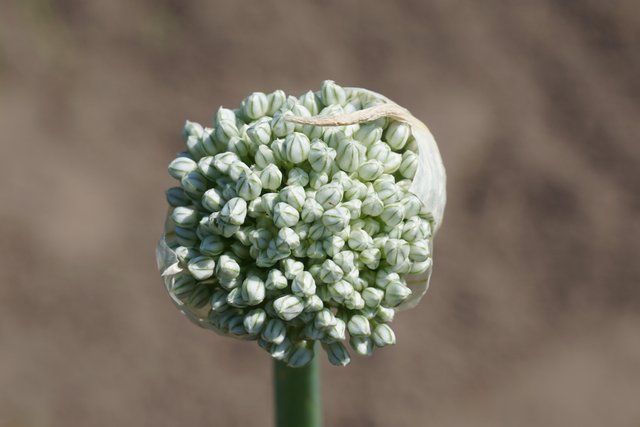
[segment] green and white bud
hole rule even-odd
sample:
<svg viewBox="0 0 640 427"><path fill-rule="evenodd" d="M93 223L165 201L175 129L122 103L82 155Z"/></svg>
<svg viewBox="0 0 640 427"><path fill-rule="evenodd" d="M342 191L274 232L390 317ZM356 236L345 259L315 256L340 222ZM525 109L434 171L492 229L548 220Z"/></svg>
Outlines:
<svg viewBox="0 0 640 427"><path fill-rule="evenodd" d="M182 133L183 137L185 141L191 136L199 138L203 135L203 129L202 125L198 124L199 123L187 120L183 128Z"/></svg>
<svg viewBox="0 0 640 427"><path fill-rule="evenodd" d="M286 325L282 320L278 319L270 319L266 324L265 328L262 331L261 337L268 342L276 345L280 344L285 340L286 336Z"/></svg>
<svg viewBox="0 0 640 427"><path fill-rule="evenodd" d="M418 215L423 208L423 204L417 196L413 194L408 194L403 197L400 203L401 203L404 209L405 213L405 218L410 218Z"/></svg>
<svg viewBox="0 0 640 427"><path fill-rule="evenodd" d="M203 143L200 137L193 136L189 136L186 141L186 146L188 151L195 159L199 159L201 157L206 155L206 151L204 149Z"/></svg>
<svg viewBox="0 0 640 427"><path fill-rule="evenodd" d="M319 223L313 223L309 228L308 234L307 238L313 241L318 241L325 237L329 236L332 233L321 224Z"/></svg>
<svg viewBox="0 0 640 427"><path fill-rule="evenodd" d="M297 167L293 167L289 172L287 178L286 184L289 186L294 185L302 187L304 192L304 188L309 184L309 174L304 170Z"/></svg>
<svg viewBox="0 0 640 427"><path fill-rule="evenodd" d="M356 336L351 336L349 343L353 350L358 354L362 356L366 356L368 357L372 355L374 348L373 341L370 337Z"/></svg>
<svg viewBox="0 0 640 427"><path fill-rule="evenodd" d="M385 244L384 249L384 253L385 259L388 264L392 266L398 265L403 263L409 259L410 248L409 244L405 241L401 239L393 239L389 238Z"/></svg>
<svg viewBox="0 0 640 427"><path fill-rule="evenodd" d="M337 153L333 148L328 147L326 143L320 140L315 140L311 143L308 157L309 163L314 171L319 172L327 172L334 161Z"/></svg>
<svg viewBox="0 0 640 427"><path fill-rule="evenodd" d="M211 295L211 291L209 287L204 284L198 284L194 289L187 303L192 307L197 309L202 308L207 305L210 299Z"/></svg>
<svg viewBox="0 0 640 427"><path fill-rule="evenodd" d="M295 130L295 124L287 120L287 117L294 115L289 111L283 112L279 111L274 114L270 124L273 133L277 138L282 138L294 132Z"/></svg>
<svg viewBox="0 0 640 427"><path fill-rule="evenodd" d="M290 258L282 261L282 266L284 274L287 279L292 280L299 274L304 271L304 264L301 262Z"/></svg>
<svg viewBox="0 0 640 427"><path fill-rule="evenodd" d="M174 178L180 180L184 176L190 172L194 171L198 168L198 164L193 160L189 158L183 157L178 157L170 162L168 169L169 174Z"/></svg>
<svg viewBox="0 0 640 427"><path fill-rule="evenodd" d="M184 175L181 180L181 185L183 189L189 196L194 197L200 198L207 189L208 185L206 180L199 172L195 170Z"/></svg>
<svg viewBox="0 0 640 427"><path fill-rule="evenodd" d="M323 331L319 330L314 327L313 323L309 322L311 323L306 323L306 324L303 330L304 337L307 339L316 341L321 340L324 336L325 335Z"/></svg>
<svg viewBox="0 0 640 427"><path fill-rule="evenodd" d="M267 114L269 107L269 101L266 94L259 92L254 92L246 98L242 103L242 111L245 116L251 120L255 120Z"/></svg>
<svg viewBox="0 0 640 427"><path fill-rule="evenodd" d="M261 196L262 207L267 216L273 216L273 213L276 203L278 203L278 193L266 193Z"/></svg>
<svg viewBox="0 0 640 427"><path fill-rule="evenodd" d="M381 139L383 131L383 129L374 122L369 122L371 123L362 124L358 130L354 133L353 138L355 139L367 147L372 145Z"/></svg>
<svg viewBox="0 0 640 427"><path fill-rule="evenodd" d="M268 104L267 115L272 116L281 108L284 106L287 97L284 91L280 90L277 90L267 95Z"/></svg>
<svg viewBox="0 0 640 427"><path fill-rule="evenodd" d="M221 289L216 289L212 294L210 300L210 304L212 312L219 313L226 311L229 307L226 301L228 293Z"/></svg>
<svg viewBox="0 0 640 427"><path fill-rule="evenodd" d="M244 327L247 333L251 335L259 335L266 323L267 317L266 312L262 309L255 309L248 312L245 316L243 322Z"/></svg>
<svg viewBox="0 0 640 427"><path fill-rule="evenodd" d="M243 282L241 288L242 296L245 301L251 306L259 304L264 300L266 291L264 282L257 276L253 275L249 275Z"/></svg>
<svg viewBox="0 0 640 427"><path fill-rule="evenodd" d="M246 141L242 138L234 136L229 139L226 146L226 150L235 154L241 157L247 157L252 149L250 147L253 143Z"/></svg>
<svg viewBox="0 0 640 427"><path fill-rule="evenodd" d="M294 249L300 245L300 239L293 229L287 227L283 227L278 231L275 242L276 247L280 251L289 251Z"/></svg>
<svg viewBox="0 0 640 427"><path fill-rule="evenodd" d="M282 174L279 168L274 164L268 164L260 173L260 178L261 184L264 189L271 190L277 190L280 186L282 182Z"/></svg>
<svg viewBox="0 0 640 427"><path fill-rule="evenodd" d="M345 298L344 303L345 307L351 310L361 310L365 307L365 303L363 298L360 293L355 289L349 296Z"/></svg>
<svg viewBox="0 0 640 427"><path fill-rule="evenodd" d="M238 277L240 273L240 267L237 261L232 257L223 253L218 259L216 270L216 275L219 280L232 279Z"/></svg>
<svg viewBox="0 0 640 427"><path fill-rule="evenodd" d="M418 163L418 157L416 153L412 151L408 150L402 153L402 160L399 169L399 173L404 177L408 179L413 179L417 171Z"/></svg>
<svg viewBox="0 0 640 427"><path fill-rule="evenodd" d="M310 148L310 143L309 139L304 133L295 132L286 136L284 143L284 156L287 161L296 164L301 163L308 159Z"/></svg>
<svg viewBox="0 0 640 427"><path fill-rule="evenodd" d="M390 152L386 160L383 164L384 168L384 173L391 174L397 172L400 166L402 159L401 153Z"/></svg>
<svg viewBox="0 0 640 427"><path fill-rule="evenodd" d="M197 280L204 280L209 278L213 276L215 266L215 262L212 258L205 256L200 256L190 260L187 267L192 276Z"/></svg>
<svg viewBox="0 0 640 427"><path fill-rule="evenodd" d="M315 196L315 200L325 209L330 209L338 205L342 200L343 194L343 190L342 186L338 183L331 182L331 183L324 185L318 189Z"/></svg>
<svg viewBox="0 0 640 427"><path fill-rule="evenodd" d="M361 315L353 315L347 323L347 327L350 335L355 336L367 336L371 335L370 323L367 318Z"/></svg>
<svg viewBox="0 0 640 427"><path fill-rule="evenodd" d="M247 204L245 200L238 197L234 197L227 202L222 208L218 217L218 219L229 224L236 225L242 225L246 219L247 211Z"/></svg>
<svg viewBox="0 0 640 427"><path fill-rule="evenodd" d="M343 278L344 272L334 261L327 259L322 263L320 272L319 273L319 277L321 281L327 284L332 284L337 282Z"/></svg>
<svg viewBox="0 0 640 427"><path fill-rule="evenodd" d="M373 216L379 216L383 212L384 206L383 202L380 199L376 193L369 193L365 198L362 205L362 213L366 215Z"/></svg>
<svg viewBox="0 0 640 427"><path fill-rule="evenodd" d="M349 213L350 218L353 219L360 218L361 214L362 201L358 199L354 199L347 201L342 204L342 207L347 209Z"/></svg>
<svg viewBox="0 0 640 427"><path fill-rule="evenodd" d="M279 197L280 200L295 208L296 210L301 211L305 202L306 198L306 194L304 188L299 185L289 185L280 190Z"/></svg>
<svg viewBox="0 0 640 427"><path fill-rule="evenodd" d="M412 262L410 267L409 274L419 274L423 273L428 270L431 266L432 262L432 258L428 258L424 261L420 262Z"/></svg>
<svg viewBox="0 0 640 427"><path fill-rule="evenodd" d="M359 145L354 139L345 138L338 143L336 159L338 166L344 171L351 173L357 170L362 160L362 153L358 146Z"/></svg>
<svg viewBox="0 0 640 427"><path fill-rule="evenodd" d="M387 307L381 305L381 306L378 307L376 318L378 321L387 323L393 321L393 320L395 316L395 311L393 308Z"/></svg>
<svg viewBox="0 0 640 427"><path fill-rule="evenodd" d="M364 181L372 181L376 179L383 173L384 169L383 164L379 161L375 159L371 159L364 162L360 165L357 172L359 177Z"/></svg>
<svg viewBox="0 0 640 427"><path fill-rule="evenodd" d="M387 128L384 133L384 139L391 148L395 150L399 150L403 148L411 135L411 129L409 124L396 121L390 124Z"/></svg>
<svg viewBox="0 0 640 427"><path fill-rule="evenodd" d="M179 245L190 247L193 247L197 246L198 238L195 232L192 228L185 228L176 226L174 231L175 233L176 239Z"/></svg>
<svg viewBox="0 0 640 427"><path fill-rule="evenodd" d="M337 341L341 341L346 339L346 324L341 318L336 318L336 322L334 326L330 327L326 332L328 337L332 339Z"/></svg>
<svg viewBox="0 0 640 427"><path fill-rule="evenodd" d="M322 217L324 211L321 205L314 199L307 198L304 202L302 207L301 218L304 223L311 223L317 220Z"/></svg>
<svg viewBox="0 0 640 427"><path fill-rule="evenodd" d="M329 293L332 299L339 303L343 303L345 299L349 297L354 291L353 285L345 280L338 280L338 281L329 285Z"/></svg>
<svg viewBox="0 0 640 427"><path fill-rule="evenodd" d="M303 271L296 276L293 280L291 285L291 289L294 294L301 297L309 297L315 294L316 290L316 285L314 280L310 273L306 271Z"/></svg>
<svg viewBox="0 0 640 427"><path fill-rule="evenodd" d="M216 188L211 188L204 193L202 197L202 204L204 208L211 212L219 212L224 204L224 200L220 192Z"/></svg>
<svg viewBox="0 0 640 427"><path fill-rule="evenodd" d="M270 120L266 117L255 122L249 126L246 131L249 138L254 144L259 145L268 145L271 141L271 131Z"/></svg>
<svg viewBox="0 0 640 427"><path fill-rule="evenodd" d="M391 151L390 147L386 143L379 141L368 147L367 152L367 159L374 159L380 161L384 165Z"/></svg>
<svg viewBox="0 0 640 427"><path fill-rule="evenodd" d="M310 313L315 313L323 309L324 305L324 304L321 298L317 295L312 295L305 299L305 306L304 311Z"/></svg>
<svg viewBox="0 0 640 427"><path fill-rule="evenodd" d="M250 201L260 196L262 189L262 182L260 177L256 174L252 172L248 171L241 174L236 184L235 190L236 190L238 196L247 201Z"/></svg>
<svg viewBox="0 0 640 427"><path fill-rule="evenodd" d="M293 349L287 360L287 366L294 368L303 366L307 364L312 360L313 356L313 351L306 347L307 346L299 345Z"/></svg>
<svg viewBox="0 0 640 427"><path fill-rule="evenodd" d="M382 347L395 344L396 340L395 334L391 328L391 327L386 324L379 324L373 329L372 339L376 346Z"/></svg>
<svg viewBox="0 0 640 427"><path fill-rule="evenodd" d="M299 102L302 105L309 111L311 115L318 115L322 107L320 99L318 99L313 91L308 91L300 97Z"/></svg>
<svg viewBox="0 0 640 427"><path fill-rule="evenodd" d="M333 256L333 261L346 273L350 273L356 269L356 258L354 252L348 250L342 251L338 253Z"/></svg>
<svg viewBox="0 0 640 427"><path fill-rule="evenodd" d="M345 245L345 241L341 237L336 235L332 235L324 239L322 243L324 250L328 256L333 257L343 249Z"/></svg>
<svg viewBox="0 0 640 427"><path fill-rule="evenodd" d="M265 169L267 166L275 163L275 159L273 151L269 147L265 145L259 145L254 156L255 165L260 169Z"/></svg>
<svg viewBox="0 0 640 427"><path fill-rule="evenodd" d="M277 269L273 269L269 271L265 284L266 289L270 291L276 290L280 290L285 289L288 285L287 279L281 271Z"/></svg>
<svg viewBox="0 0 640 427"><path fill-rule="evenodd" d="M196 210L192 208L186 207L177 207L173 209L171 217L175 224L182 227L192 227L196 225L199 221L198 214Z"/></svg>
<svg viewBox="0 0 640 427"><path fill-rule="evenodd" d="M241 161L237 154L230 152L224 152L219 154L218 154L213 157L213 165L219 172L223 174L228 174L230 166Z"/></svg>
<svg viewBox="0 0 640 427"><path fill-rule="evenodd" d="M385 303L391 307L395 307L403 302L411 295L412 291L400 281L394 281L388 285L385 291L385 295L384 299Z"/></svg>
<svg viewBox="0 0 640 427"><path fill-rule="evenodd" d="M368 269L374 270L378 268L381 258L381 251L377 248L371 247L362 251L359 256L359 261L363 263Z"/></svg>
<svg viewBox="0 0 640 427"><path fill-rule="evenodd" d="M309 245L306 252L306 256L311 259L322 259L326 257L325 254L321 241L314 241L309 244Z"/></svg>
<svg viewBox="0 0 640 427"><path fill-rule="evenodd" d="M340 206L335 208L329 209L324 212L322 216L322 223L329 231L333 232L337 232L345 228L349 224L350 218L350 214L348 209L344 207Z"/></svg>
<svg viewBox="0 0 640 427"><path fill-rule="evenodd" d="M299 219L299 213L297 209L290 205L283 202L279 202L274 205L273 211L273 219L274 223L278 228L287 227L293 227L298 223Z"/></svg>
<svg viewBox="0 0 640 427"><path fill-rule="evenodd" d="M271 354L274 359L282 361L286 359L292 350L292 346L291 341L286 337L280 344L274 345L271 349Z"/></svg>
<svg viewBox="0 0 640 427"><path fill-rule="evenodd" d="M241 276L237 276L239 277L231 278L224 277L218 279L218 282L223 289L229 291L239 287L242 283L243 279Z"/></svg>
<svg viewBox="0 0 640 427"><path fill-rule="evenodd" d="M380 199L384 204L385 206L399 201L400 199L400 194L399 190L395 184L390 182L383 182L379 187L377 194Z"/></svg>
<svg viewBox="0 0 640 427"><path fill-rule="evenodd" d="M370 235L363 230L352 230L349 236L347 243L349 247L353 250L358 251L362 251L372 246L373 244L373 240Z"/></svg>
<svg viewBox="0 0 640 427"><path fill-rule="evenodd" d="M314 325L317 329L322 330L327 330L336 325L336 319L334 314L330 310L325 308L317 313L314 319Z"/></svg>
<svg viewBox="0 0 640 427"><path fill-rule="evenodd" d="M333 104L344 105L346 104L347 98L345 90L341 86L337 85L334 81L330 80L324 80L321 86L320 94L320 98L323 104L328 106Z"/></svg>
<svg viewBox="0 0 640 427"><path fill-rule="evenodd" d="M286 295L281 297L280 297L273 302L273 307L278 317L286 321L289 321L301 314L304 308L304 304L302 300L298 297L293 295Z"/></svg>
<svg viewBox="0 0 640 427"><path fill-rule="evenodd" d="M196 283L192 276L183 275L175 278L172 285L171 289L171 293L181 300L185 300L189 298L193 292L196 286Z"/></svg>
<svg viewBox="0 0 640 427"><path fill-rule="evenodd" d="M399 225L404 219L404 208L402 204L397 202L386 205L381 215L380 216L380 220L384 222L386 226L391 227L395 227Z"/></svg>
<svg viewBox="0 0 640 427"><path fill-rule="evenodd" d="M430 255L430 246L428 240L421 240L411 243L410 246L409 259L414 262L423 262L427 260Z"/></svg>
<svg viewBox="0 0 640 427"><path fill-rule="evenodd" d="M329 182L329 177L325 172L321 172L311 171L309 174L309 186L314 190L318 189Z"/></svg>
<svg viewBox="0 0 640 427"><path fill-rule="evenodd" d="M212 235L205 237L201 242L200 247L200 252L206 255L214 257L219 255L224 252L225 246L225 241L221 236L217 235Z"/></svg>
<svg viewBox="0 0 640 427"><path fill-rule="evenodd" d="M166 195L166 199L169 205L173 207L186 206L192 203L182 188L178 187L173 187L168 189L165 193Z"/></svg>
<svg viewBox="0 0 640 427"><path fill-rule="evenodd" d="M384 291L373 287L369 287L364 289L361 294L366 306L374 308L379 306L384 296Z"/></svg>
<svg viewBox="0 0 640 427"><path fill-rule="evenodd" d="M175 249L177 259L181 266L186 266L189 260L200 256L200 254L196 249L183 246L180 246Z"/></svg>
<svg viewBox="0 0 640 427"><path fill-rule="evenodd" d="M218 142L226 145L231 138L241 136L236 126L235 117L234 115L234 120L223 120L216 124L215 133L215 138Z"/></svg>
<svg viewBox="0 0 640 427"><path fill-rule="evenodd" d="M350 363L351 359L346 349L342 343L338 342L334 342L329 344L324 345L324 348L327 353L329 362L335 366L345 366Z"/></svg>

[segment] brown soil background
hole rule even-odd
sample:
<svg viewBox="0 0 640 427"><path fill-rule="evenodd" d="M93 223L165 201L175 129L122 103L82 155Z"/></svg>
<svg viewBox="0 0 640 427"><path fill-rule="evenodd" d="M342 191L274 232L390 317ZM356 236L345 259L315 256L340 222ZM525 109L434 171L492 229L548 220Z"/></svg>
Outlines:
<svg viewBox="0 0 640 427"><path fill-rule="evenodd" d="M405 106L430 126L440 145L449 178L446 221L436 240L435 271L430 291L419 307L396 318L398 344L367 359L358 358L347 370L323 366L326 426L640 426L640 193L638 173L640 166L640 7L636 1L408 1L240 2L3 0L0 11L0 427L45 426L262 426L272 424L270 360L254 345L223 338L192 326L170 305L155 268L154 249L165 215L164 189L172 183L164 168L181 146L180 129L186 118L206 123L219 105L234 106L251 91L281 88L294 95L318 86L323 78L379 91Z"/></svg>

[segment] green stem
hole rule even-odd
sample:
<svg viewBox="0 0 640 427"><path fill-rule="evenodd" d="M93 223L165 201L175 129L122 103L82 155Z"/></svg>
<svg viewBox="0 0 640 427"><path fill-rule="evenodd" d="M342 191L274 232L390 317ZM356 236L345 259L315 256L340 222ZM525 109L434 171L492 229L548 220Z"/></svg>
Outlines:
<svg viewBox="0 0 640 427"><path fill-rule="evenodd" d="M276 415L276 427L321 427L321 418L320 370L319 351L316 347L314 359L306 366L299 368L288 368L285 363L278 361L274 362L274 380Z"/></svg>

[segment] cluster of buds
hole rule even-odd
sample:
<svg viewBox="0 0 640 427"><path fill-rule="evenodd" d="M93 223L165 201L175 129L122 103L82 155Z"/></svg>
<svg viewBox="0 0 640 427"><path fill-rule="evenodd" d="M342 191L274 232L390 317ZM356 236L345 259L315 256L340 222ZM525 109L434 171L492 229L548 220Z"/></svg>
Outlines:
<svg viewBox="0 0 640 427"><path fill-rule="evenodd" d="M324 127L294 123L290 117L334 116L364 109L376 102L326 80L319 91L292 98L279 90L269 94L257 92L248 96L237 109L218 109L211 128L187 121L183 133L187 148L169 164L169 172L180 184L165 192L170 208L164 239L177 258L177 273L172 277L169 291L176 301L199 315L201 325L230 336L254 340L275 358L295 367L307 364L313 358L313 342L320 341L332 364L344 366L351 361L345 343L357 354L370 356L375 348L395 343L395 334L389 325L397 308L413 294L404 277L422 273L431 267L433 216L410 188L418 167L418 147L409 124L385 118L352 125Z"/></svg>

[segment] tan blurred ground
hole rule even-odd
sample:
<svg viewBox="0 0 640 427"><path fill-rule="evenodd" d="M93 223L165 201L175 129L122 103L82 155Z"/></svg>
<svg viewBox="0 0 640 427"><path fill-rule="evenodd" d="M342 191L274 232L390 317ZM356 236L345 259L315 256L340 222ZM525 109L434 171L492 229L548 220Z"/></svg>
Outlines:
<svg viewBox="0 0 640 427"><path fill-rule="evenodd" d="M323 78L376 90L404 105L429 125L440 144L449 177L449 202L444 226L436 240L435 273L430 291L419 307L397 318L398 344L344 370L324 366L326 426L640 426L640 193L638 173L640 166L640 7L636 1L515 2L437 1L368 2L234 2L27 0L2 0L0 10L0 426L262 426L271 424L270 361L256 346L223 338L191 326L170 304L155 270L154 249L165 215L164 189L171 184L165 166L182 145L179 132L185 118L206 122L219 104L231 106L252 91L282 88L293 94L317 88Z"/></svg>

